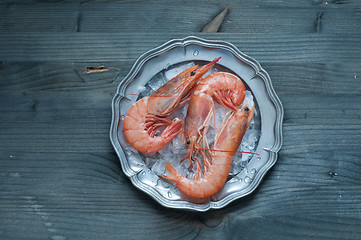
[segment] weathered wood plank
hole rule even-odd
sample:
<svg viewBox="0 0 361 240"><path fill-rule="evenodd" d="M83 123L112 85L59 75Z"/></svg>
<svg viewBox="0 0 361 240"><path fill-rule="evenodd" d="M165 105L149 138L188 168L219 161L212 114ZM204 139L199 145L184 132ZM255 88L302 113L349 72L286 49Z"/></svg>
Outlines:
<svg viewBox="0 0 361 240"><path fill-rule="evenodd" d="M230 7L227 19L221 27L220 32L265 33L271 34L283 33L292 35L296 33L314 33L350 34L350 31L360 32L361 29L358 23L361 19L360 10L356 6L344 8L344 5L326 4L307 6L307 2L304 6L293 7L284 2L277 6L261 3L252 8L244 7L240 4Z"/></svg>
<svg viewBox="0 0 361 240"><path fill-rule="evenodd" d="M75 63L61 62L56 63L10 62L2 62L0 65L0 92L17 91L25 92L30 91L48 90L55 91L74 91L93 90L114 93L119 83L127 74L130 70L134 62L129 60L124 62ZM361 90L361 62L333 63L300 63L296 62L288 63L275 63L263 62L262 67L268 72L271 77L273 85L279 95L292 93L303 94L359 94ZM87 67L100 67L101 65L109 69L105 71L88 73L86 71Z"/></svg>
<svg viewBox="0 0 361 240"><path fill-rule="evenodd" d="M133 61L146 51L158 46L163 43L174 38L182 38L186 36L185 34L175 33L140 33L118 34L114 33L108 34L84 33L16 33L12 34L1 34L0 43L0 60L10 62L57 62L61 61L82 62L97 62L114 61L122 63L129 60ZM280 35L244 34L232 33L228 34L208 33L200 33L195 35L208 39L221 40L231 42L243 52L257 59L261 62L285 63L294 62L316 62L321 63L360 62L361 40L360 42L361 34L350 35L346 38L342 35L311 34L293 35Z"/></svg>
<svg viewBox="0 0 361 240"><path fill-rule="evenodd" d="M38 4L13 4L0 4L0 31L5 32L37 32L35 31L43 32L73 32L76 26L79 8L79 4L46 4L42 3Z"/></svg>
<svg viewBox="0 0 361 240"><path fill-rule="evenodd" d="M141 2L137 1L133 2L124 1L122 2L108 2L104 3L90 2L66 3L41 3L29 4L13 3L0 5L0 32L123 32L131 32L135 30L141 32L199 32L206 23L225 7L229 8L228 13L220 28L220 32L265 33L278 33L288 34L317 32L346 34L350 32L359 32L361 28L359 23L361 19L360 11L357 7L358 5L347 2L349 4L340 4L336 1L317 1L313 3L309 1L281 1L277 4L271 1L240 2L234 1L228 1L220 3L216 1L175 1L171 4L163 1Z"/></svg>
<svg viewBox="0 0 361 240"><path fill-rule="evenodd" d="M305 235L316 237L322 236L332 239L347 235L355 239L360 232L360 223L357 217L353 217L351 213L351 203L331 194L322 197L332 196L328 200L333 203L329 213L325 212L321 213L317 211L318 208L325 209L321 205L322 200L318 199L314 192L304 192L298 195L299 189L293 189L294 191L287 194L296 196L300 199L285 199L283 194L278 196L278 204L273 201L265 201L261 203L253 204L249 202L243 202L215 213L197 214L192 214L166 209L151 204L141 209L139 205L125 207L133 201L138 202L137 198L121 201L100 211L93 205L94 199L74 199L70 196L65 199L60 198L57 202L55 197L37 196L25 196L15 201L11 201L12 197L8 200L13 208L12 213L4 212L5 218L1 220L4 224L5 236L13 235L19 237L28 231L33 237L45 235L49 237L55 234L68 237L82 236L89 239L102 233L103 239L109 239L115 236L126 238L141 238L147 235L154 237L165 237L191 239L197 235L201 238L214 236L218 239L225 239L224 236L235 238L241 236L251 236L255 234L262 239L269 239L255 233L264 234L271 233L282 238L293 236L297 239L303 239ZM301 207L301 210L287 214L275 213L274 210L284 207L283 202L288 206ZM17 227L17 232L13 233L16 225L20 220L22 223L21 227ZM274 231L273 223L280 226ZM348 211L344 212L346 207L338 208L349 205ZM42 231L31 231L31 227ZM343 193L353 194L347 190ZM61 201L69 201L62 205ZM110 195L110 202L114 196ZM321 204L310 205L317 202ZM235 230L241 228L242 232ZM311 196L305 199L305 195ZM287 206L284 210L290 210ZM105 204L109 201L104 199ZM132 223L130 227L128 223Z"/></svg>
<svg viewBox="0 0 361 240"><path fill-rule="evenodd" d="M61 151L66 147L68 151L79 152L88 151L89 147L99 151L109 151L111 147L109 139L109 131L111 115L110 104L111 104L112 94L104 93L89 92L81 94L74 92L64 92L59 95L54 93L38 92L25 92L20 94L1 94L1 133L2 149L16 149L26 151ZM96 134L92 138L91 134ZM87 149L82 149L82 145Z"/></svg>
<svg viewBox="0 0 361 240"><path fill-rule="evenodd" d="M361 67L361 61L349 62L339 62L331 63L327 62L323 63L318 63L311 61L308 63L300 63L296 62L284 63L267 63L269 62L262 63L262 67L268 72L272 80L273 86L279 95L292 93L301 94L325 94L329 95L338 94L359 94L361 91L360 71Z"/></svg>
<svg viewBox="0 0 361 240"><path fill-rule="evenodd" d="M218 239L224 239L228 238L235 239L280 239L284 240L291 239L320 239L324 240L329 239L359 239L360 232L359 230L360 226L358 218L342 218L332 215L318 216L302 215L292 216L288 215L266 216L248 217L243 215L239 215L229 219L227 223L223 227L221 232L219 227L213 229L209 227L209 231L201 231L199 235L202 239L214 237Z"/></svg>
<svg viewBox="0 0 361 240"><path fill-rule="evenodd" d="M282 7L280 6L289 7L299 7L319 5L332 5L335 7L342 7L346 8L352 6L356 6L361 3L360 0L331 0L327 1L323 0L313 0L309 1L301 0L287 1L281 0L277 1L271 0L266 0L262 1L256 0L245 0L241 2L246 6L253 6L256 4L262 4L262 6L275 7ZM145 1L141 0L123 0L119 1L107 0L90 0L86 1L82 0L57 0L53 1L46 1L52 3L64 3L62 4L70 3L79 3L83 4L100 3L107 4L116 2L117 3L121 2L124 3L136 3L141 4ZM23 4L24 2L20 0L3 0L2 2L10 5L19 4ZM175 0L174 2L181 2L185 4L191 4L195 2L191 0ZM26 3L36 4L43 3L45 2L42 0L30 0ZM229 4L235 4L240 2L237 0L225 0L224 3ZM217 0L209 0L208 3L217 4L220 2ZM202 0L199 1L202 2Z"/></svg>
<svg viewBox="0 0 361 240"><path fill-rule="evenodd" d="M6 152L1 152L0 161L1 166L0 187L2 195L0 199L1 230L4 237L12 236L19 239L59 236L74 238L80 236L85 239L101 237L107 239L116 236L124 238L141 238L147 236L154 238L172 238L193 239L197 234L200 238L214 236L221 239L225 236L233 238L240 236L251 236L259 228L258 224L272 224L262 229L262 234L270 232L282 238L292 236L297 239L301 239L306 235L315 237L322 236L331 238L346 235L353 239L360 233L360 211L361 189L358 182L335 181L335 178L341 177L342 173L326 181L319 181L322 172L317 172L323 166L314 166L314 170L303 177L304 181L296 180L290 185L288 176L297 175L299 170L295 165L285 169L288 165L283 162L285 158L281 156L280 164L276 164L257 190L249 196L236 201L224 209L202 213L192 213L162 208L152 199L131 185L130 181L120 171L118 161L113 153L109 154L25 153L9 157ZM272 223L286 222L274 233ZM235 231L241 227L243 231ZM36 228L40 231L31 231Z"/></svg>
<svg viewBox="0 0 361 240"><path fill-rule="evenodd" d="M122 78L124 78L131 69L133 62L128 61L123 63L115 62L83 63L70 63L66 62L56 63L35 63L31 62L19 63L3 62L0 65L0 91L8 92L9 91L41 91L45 90L56 91L74 91L91 90L106 91L115 93L116 89ZM103 67L102 66L108 69L104 71L94 72L87 72L87 68Z"/></svg>

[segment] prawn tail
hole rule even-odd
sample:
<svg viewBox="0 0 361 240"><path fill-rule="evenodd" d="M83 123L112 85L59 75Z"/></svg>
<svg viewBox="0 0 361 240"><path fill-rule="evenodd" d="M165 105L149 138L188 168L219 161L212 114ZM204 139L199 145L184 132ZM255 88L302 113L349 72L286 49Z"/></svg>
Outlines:
<svg viewBox="0 0 361 240"><path fill-rule="evenodd" d="M171 163L165 162L165 167L166 169L171 175L175 176L179 175L178 174L177 170L170 164Z"/></svg>
<svg viewBox="0 0 361 240"><path fill-rule="evenodd" d="M174 176L160 175L159 176L176 183L179 181L182 176L182 174L177 172L177 170L170 164L171 163L165 162L165 167L167 171L168 172L172 175Z"/></svg>

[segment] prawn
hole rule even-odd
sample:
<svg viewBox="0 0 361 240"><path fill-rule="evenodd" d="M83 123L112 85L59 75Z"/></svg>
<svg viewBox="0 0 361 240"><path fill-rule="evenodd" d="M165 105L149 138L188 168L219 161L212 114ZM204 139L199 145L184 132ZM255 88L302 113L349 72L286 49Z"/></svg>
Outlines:
<svg viewBox="0 0 361 240"><path fill-rule="evenodd" d="M218 192L224 185L229 174L233 158L238 148L254 114L254 104L251 110L247 104L232 112L228 119L224 120L221 125L216 134L213 149L213 153L211 153L211 159L209 159L203 154L204 157L203 172L199 163L197 160L197 172L192 181L185 177L174 168L170 163L166 162L165 164L166 170L173 176L159 175L162 177L176 183L176 186L185 194L191 197L198 198L207 198Z"/></svg>
<svg viewBox="0 0 361 240"><path fill-rule="evenodd" d="M183 125L183 123L179 118L175 118L172 122L168 117L170 115L189 100L193 93L194 88L205 73L209 71L220 58L216 58L211 62L198 69L198 65L193 66L185 70L167 82L148 97L144 97L133 104L128 111L124 119L124 135L130 145L140 152L147 153L154 153L164 148L176 135L180 133ZM159 136L156 136L156 131L163 127L166 127Z"/></svg>
<svg viewBox="0 0 361 240"><path fill-rule="evenodd" d="M208 147L207 139L205 137L213 115L215 114L215 110L214 101L234 111L243 103L246 91L245 87L241 79L231 73L221 72L216 72L204 78L197 86L189 104L185 120L183 134L187 147L187 156L182 159L181 162L188 158L192 169L192 159L199 161L193 157L197 152L197 148L199 148L202 143ZM196 153L193 153L195 149Z"/></svg>

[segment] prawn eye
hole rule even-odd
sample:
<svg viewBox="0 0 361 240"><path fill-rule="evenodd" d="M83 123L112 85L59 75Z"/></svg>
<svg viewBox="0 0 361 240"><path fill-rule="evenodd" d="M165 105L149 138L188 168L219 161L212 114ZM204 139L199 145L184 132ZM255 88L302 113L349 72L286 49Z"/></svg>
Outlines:
<svg viewBox="0 0 361 240"><path fill-rule="evenodd" d="M189 139L186 143L188 146L190 144L190 140Z"/></svg>
<svg viewBox="0 0 361 240"><path fill-rule="evenodd" d="M192 76L196 75L195 74L195 72L193 71L189 74Z"/></svg>
<svg viewBox="0 0 361 240"><path fill-rule="evenodd" d="M249 111L249 108L247 107L246 106L245 111Z"/></svg>

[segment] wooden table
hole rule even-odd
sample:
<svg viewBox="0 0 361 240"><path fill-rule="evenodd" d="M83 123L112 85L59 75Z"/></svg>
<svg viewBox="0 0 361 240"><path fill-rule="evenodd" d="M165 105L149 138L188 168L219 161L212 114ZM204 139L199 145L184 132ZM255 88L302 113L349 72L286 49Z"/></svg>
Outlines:
<svg viewBox="0 0 361 240"><path fill-rule="evenodd" d="M23 4L16 0L4 0L0 8L0 239L271 239L361 239L361 1L334 0L258 1L174 1L76 1L72 3L61 1L50 4L39 1ZM142 53L171 39L185 37L190 35L231 42L243 52L257 59L270 75L275 89L284 106L283 143L277 163L268 173L256 191L222 209L201 213L163 208L147 195L134 187L123 173L118 159L109 140L112 98L121 79L126 76L134 62ZM200 33L208 23L225 8L229 8L216 33Z"/></svg>

